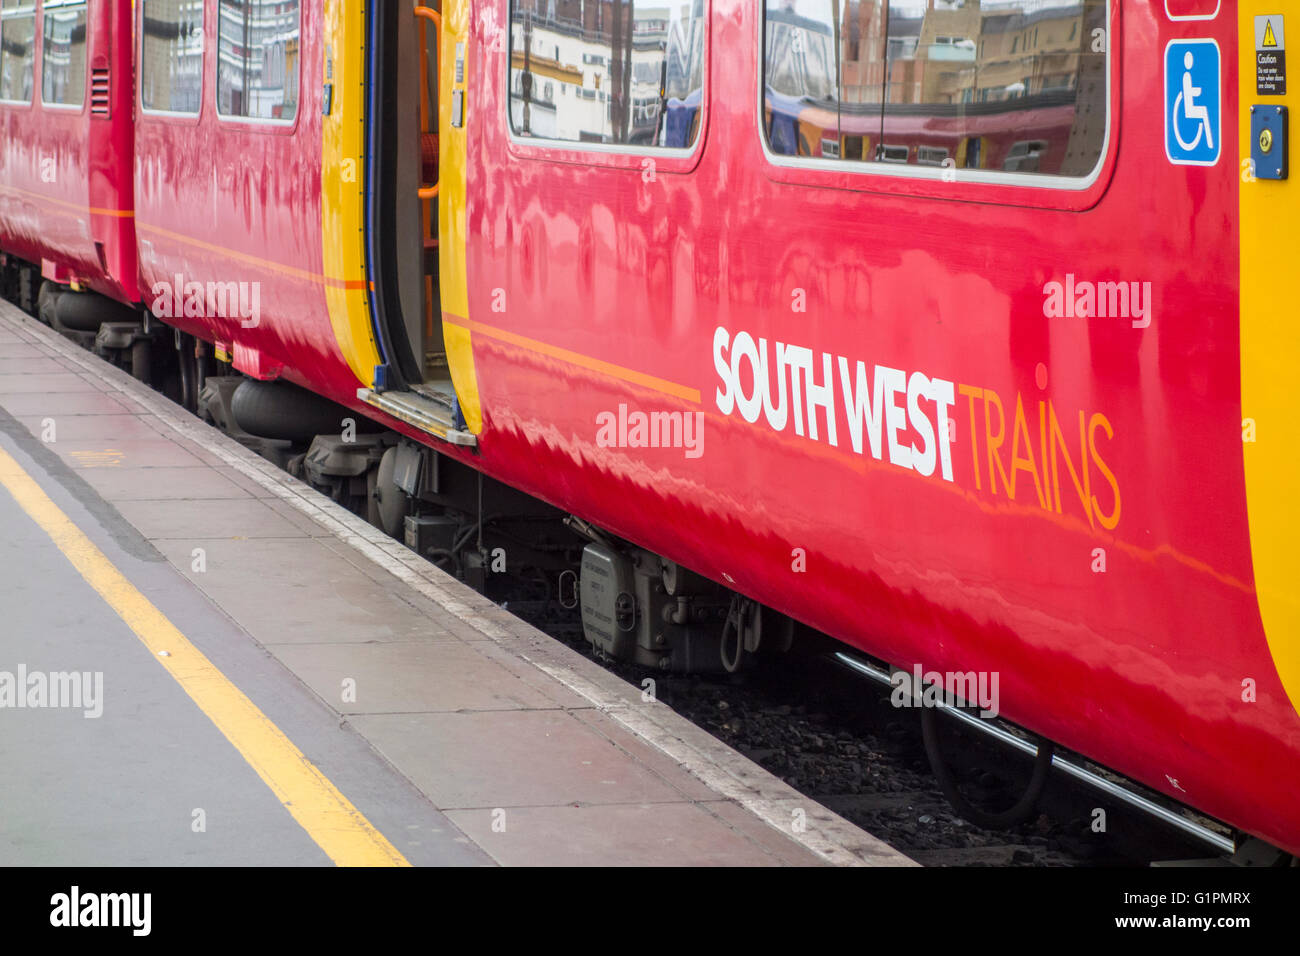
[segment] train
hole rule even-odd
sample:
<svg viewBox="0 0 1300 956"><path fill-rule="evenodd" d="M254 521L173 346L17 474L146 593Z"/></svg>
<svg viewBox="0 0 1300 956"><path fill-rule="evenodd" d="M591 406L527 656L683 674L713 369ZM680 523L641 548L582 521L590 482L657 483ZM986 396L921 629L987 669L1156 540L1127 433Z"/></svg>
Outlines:
<svg viewBox="0 0 1300 956"><path fill-rule="evenodd" d="M1295 575L1300 513L1293 490L1300 425L1291 391L1299 194L1287 178L1285 110L1297 95L1261 56L1262 23L1284 18L1255 0L711 0L390 0L4 0L0 15L0 292L203 415L469 581L482 584L496 569L484 528L511 560L520 523L560 513L580 544L518 544L549 586L555 580L596 648L656 669L736 669L818 634L906 672L997 675L1001 717L1285 853L1300 852L1300 610Z"/></svg>

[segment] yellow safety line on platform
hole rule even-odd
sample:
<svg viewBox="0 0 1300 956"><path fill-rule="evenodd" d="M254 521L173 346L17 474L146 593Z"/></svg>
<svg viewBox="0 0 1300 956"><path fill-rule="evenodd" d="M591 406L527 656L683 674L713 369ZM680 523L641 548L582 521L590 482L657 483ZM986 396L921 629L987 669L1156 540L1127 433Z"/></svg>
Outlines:
<svg viewBox="0 0 1300 956"><path fill-rule="evenodd" d="M269 787L294 818L337 866L410 866L409 862L350 802L259 708L192 644L104 555L100 549L71 521L10 455L0 448L0 484L49 537L80 574L128 626Z"/></svg>

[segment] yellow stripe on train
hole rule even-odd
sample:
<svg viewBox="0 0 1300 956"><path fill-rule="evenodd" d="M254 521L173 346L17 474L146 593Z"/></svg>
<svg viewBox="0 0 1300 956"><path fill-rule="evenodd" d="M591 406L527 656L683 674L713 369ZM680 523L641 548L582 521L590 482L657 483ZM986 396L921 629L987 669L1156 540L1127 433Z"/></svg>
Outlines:
<svg viewBox="0 0 1300 956"><path fill-rule="evenodd" d="M1300 273L1294 262L1300 242L1300 186L1290 181L1252 180L1248 163L1252 143L1250 108L1252 104L1296 106L1297 95L1259 96L1256 89L1255 15L1276 14L1276 5L1243 4L1238 8L1240 188L1240 321L1244 460L1251 547L1258 604L1273 660L1293 706L1300 710L1300 583L1297 579L1297 550L1300 546L1300 513L1294 481L1300 466L1300 410L1294 402L1295 365L1300 353L1295 314L1300 298ZM1300 30L1300 13L1291 15Z"/></svg>

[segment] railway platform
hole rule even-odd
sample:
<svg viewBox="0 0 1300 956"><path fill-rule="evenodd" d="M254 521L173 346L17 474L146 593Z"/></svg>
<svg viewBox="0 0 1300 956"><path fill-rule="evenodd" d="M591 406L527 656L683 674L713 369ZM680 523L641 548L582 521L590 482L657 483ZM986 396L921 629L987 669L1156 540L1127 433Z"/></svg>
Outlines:
<svg viewBox="0 0 1300 956"><path fill-rule="evenodd" d="M660 703L498 607L339 506L9 305L0 302L0 759L4 767L0 863L47 865L905 865L907 858L797 792Z"/></svg>

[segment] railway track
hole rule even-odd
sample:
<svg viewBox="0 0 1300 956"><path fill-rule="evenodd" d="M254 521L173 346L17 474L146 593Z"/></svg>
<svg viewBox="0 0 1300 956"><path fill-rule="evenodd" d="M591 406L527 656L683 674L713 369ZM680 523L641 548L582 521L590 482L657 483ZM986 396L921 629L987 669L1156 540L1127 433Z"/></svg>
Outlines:
<svg viewBox="0 0 1300 956"><path fill-rule="evenodd" d="M1010 830L985 830L962 819L941 792L928 761L916 711L901 711L890 704L890 691L843 666L833 649L796 657L758 658L755 669L735 676L673 676L602 657L583 637L580 620L554 602L506 601L507 607L556 639L596 659L634 685L653 679L657 698L803 793L927 866L1145 866L1154 862L1214 858L1214 848L1061 774L1053 774L1032 819ZM1010 803L1029 778L1030 760L953 729L944 752L963 781L963 793L979 802ZM1104 811L1104 830L1097 830L1097 810Z"/></svg>

